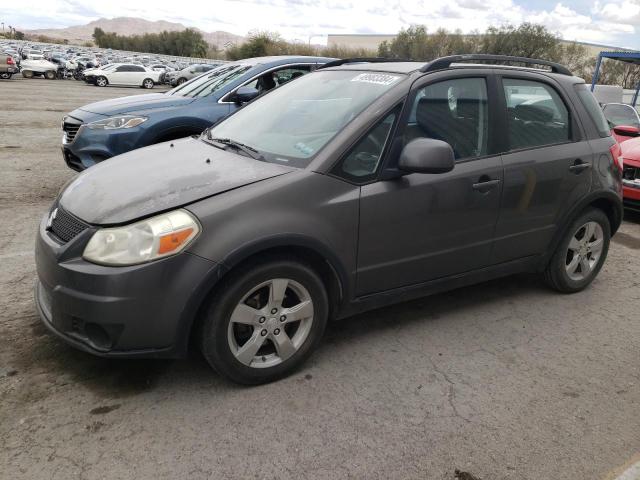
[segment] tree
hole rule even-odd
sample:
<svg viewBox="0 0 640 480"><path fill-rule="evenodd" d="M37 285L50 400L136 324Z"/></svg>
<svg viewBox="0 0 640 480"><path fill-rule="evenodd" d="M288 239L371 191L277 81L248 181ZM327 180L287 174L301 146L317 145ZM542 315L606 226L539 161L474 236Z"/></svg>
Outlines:
<svg viewBox="0 0 640 480"><path fill-rule="evenodd" d="M178 32L174 31L170 32L166 31L156 34L149 34L125 36L110 32L105 32L99 28L95 28L93 35L94 40L97 45L102 48L109 48L121 50L137 51L182 56L198 57L202 58L206 56L209 49L209 46L198 31L191 29L187 29Z"/></svg>

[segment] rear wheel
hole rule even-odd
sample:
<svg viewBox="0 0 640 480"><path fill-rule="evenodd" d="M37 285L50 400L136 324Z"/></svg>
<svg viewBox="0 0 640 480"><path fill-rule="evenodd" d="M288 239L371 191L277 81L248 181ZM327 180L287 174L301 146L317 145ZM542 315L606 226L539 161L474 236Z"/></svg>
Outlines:
<svg viewBox="0 0 640 480"><path fill-rule="evenodd" d="M142 87L146 89L151 89L154 87L154 83L152 79L146 78L142 83Z"/></svg>
<svg viewBox="0 0 640 480"><path fill-rule="evenodd" d="M291 260L277 259L249 268L245 268L231 274L224 286L210 301L201 325L200 342L203 354L212 367L230 380L243 384L259 384L269 382L286 376L306 360L320 341L327 322L328 312L328 297L321 279L309 266Z"/></svg>
<svg viewBox="0 0 640 480"><path fill-rule="evenodd" d="M10 79L12 75L13 74L11 74L7 72L4 72L0 73L0 79Z"/></svg>
<svg viewBox="0 0 640 480"><path fill-rule="evenodd" d="M181 85L187 81L186 78L185 78L182 77L177 80L177 85Z"/></svg>
<svg viewBox="0 0 640 480"><path fill-rule="evenodd" d="M108 85L108 81L106 77L102 76L100 76L96 78L96 85L100 87L105 87Z"/></svg>
<svg viewBox="0 0 640 480"><path fill-rule="evenodd" d="M574 293L586 288L598 274L607 256L610 240L610 226L608 218L604 212L598 209L589 209L577 218L571 225L549 263L545 272L545 279L552 288L564 293Z"/></svg>
<svg viewBox="0 0 640 480"><path fill-rule="evenodd" d="M22 74L24 78L33 78L34 76L34 75L33 71L29 70L22 70Z"/></svg>

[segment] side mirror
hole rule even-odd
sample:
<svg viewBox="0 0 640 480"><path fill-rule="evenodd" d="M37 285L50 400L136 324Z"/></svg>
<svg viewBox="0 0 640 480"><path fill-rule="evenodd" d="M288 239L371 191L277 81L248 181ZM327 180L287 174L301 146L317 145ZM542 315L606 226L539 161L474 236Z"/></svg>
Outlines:
<svg viewBox="0 0 640 480"><path fill-rule="evenodd" d="M242 86L236 91L235 98L235 102L238 104L242 104L247 103L258 97L259 91L252 87L246 86Z"/></svg>
<svg viewBox="0 0 640 480"><path fill-rule="evenodd" d="M617 135L631 137L636 137L640 136L640 130L638 127L621 125L613 128L614 131Z"/></svg>
<svg viewBox="0 0 640 480"><path fill-rule="evenodd" d="M426 138L419 138L411 141L402 150L398 164L398 168L403 171L413 173L430 173L432 174L445 173L453 170L455 163L455 158L454 153L450 145L445 142L438 140Z"/></svg>

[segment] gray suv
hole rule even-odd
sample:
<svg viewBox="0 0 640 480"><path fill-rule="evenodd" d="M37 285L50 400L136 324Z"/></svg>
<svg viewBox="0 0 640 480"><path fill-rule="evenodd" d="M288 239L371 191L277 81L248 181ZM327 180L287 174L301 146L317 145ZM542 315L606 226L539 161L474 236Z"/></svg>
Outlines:
<svg viewBox="0 0 640 480"><path fill-rule="evenodd" d="M519 272L540 272L555 290L568 293L584 290L598 274L622 217L620 154L599 105L583 81L558 64L520 58L471 55L442 58L426 64L335 61L250 103L202 134L129 152L83 172L64 189L40 224L36 247L37 272L36 303L45 325L56 335L83 351L110 357L182 357L192 343L199 345L207 360L221 374L239 383L256 384L280 378L302 363L319 343L328 319L338 319L378 307Z"/></svg>

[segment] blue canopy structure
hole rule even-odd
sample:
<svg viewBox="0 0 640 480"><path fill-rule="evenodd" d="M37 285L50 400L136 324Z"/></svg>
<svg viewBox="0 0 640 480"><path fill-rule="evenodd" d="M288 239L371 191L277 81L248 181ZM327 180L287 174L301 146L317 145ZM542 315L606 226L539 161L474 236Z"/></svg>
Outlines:
<svg viewBox="0 0 640 480"><path fill-rule="evenodd" d="M621 52L610 52L602 51L598 56L596 67L591 86L591 90L593 92L599 78L602 59L607 58L637 65L640 65L640 52L633 52L629 51ZM638 84L631 104L635 107L637 102L640 89L640 81Z"/></svg>

